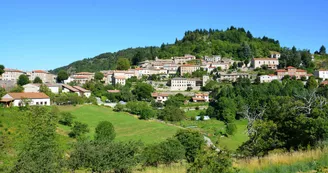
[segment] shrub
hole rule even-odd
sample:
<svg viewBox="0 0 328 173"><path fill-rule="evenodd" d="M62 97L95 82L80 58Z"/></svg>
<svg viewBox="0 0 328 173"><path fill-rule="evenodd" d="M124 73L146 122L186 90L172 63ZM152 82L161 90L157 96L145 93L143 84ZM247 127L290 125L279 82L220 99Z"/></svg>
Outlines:
<svg viewBox="0 0 328 173"><path fill-rule="evenodd" d="M71 128L71 132L68 135L70 136L68 137L75 138L82 136L84 134L89 132L90 131L87 124L79 122L75 121L77 122L74 122L74 126Z"/></svg>
<svg viewBox="0 0 328 173"><path fill-rule="evenodd" d="M116 134L113 125L108 121L103 121L99 123L95 129L95 140L98 141L113 141L116 136Z"/></svg>
<svg viewBox="0 0 328 173"><path fill-rule="evenodd" d="M236 134L234 133L237 131L237 127L235 123L227 123L226 126L226 133L230 135Z"/></svg>
<svg viewBox="0 0 328 173"><path fill-rule="evenodd" d="M120 112L124 110L125 106L119 103L117 103L113 110L117 112Z"/></svg>
<svg viewBox="0 0 328 173"><path fill-rule="evenodd" d="M151 108L147 108L149 109L145 109L141 111L140 115L140 119L145 119L145 120L155 117L157 113L156 110L155 110Z"/></svg>
<svg viewBox="0 0 328 173"><path fill-rule="evenodd" d="M63 125L70 126L72 126L73 122L73 120L75 117L69 112L62 112L60 116L60 118L59 123Z"/></svg>
<svg viewBox="0 0 328 173"><path fill-rule="evenodd" d="M175 136L185 148L186 152L185 154L186 158L189 163L194 162L195 159L197 154L200 150L204 144L204 138L198 131L186 130L179 130Z"/></svg>
<svg viewBox="0 0 328 173"><path fill-rule="evenodd" d="M184 111L177 107L170 106L166 106L164 109L159 112L158 117L160 119L166 121L180 121L186 118L185 113Z"/></svg>

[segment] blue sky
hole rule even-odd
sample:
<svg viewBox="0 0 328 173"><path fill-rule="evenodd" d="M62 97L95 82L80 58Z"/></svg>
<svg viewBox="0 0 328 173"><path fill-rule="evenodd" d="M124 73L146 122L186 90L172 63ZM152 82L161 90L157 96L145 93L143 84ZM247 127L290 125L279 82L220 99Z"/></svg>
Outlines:
<svg viewBox="0 0 328 173"><path fill-rule="evenodd" d="M290 47L294 45L298 48L308 48L313 52L323 45L328 46L328 2L324 0L270 0L266 1L260 0L237 0L233 1L223 0L167 0L163 1L149 0L112 0L95 0L91 1L77 0L58 0L54 1L34 0L0 0L0 63L9 68L16 68L24 70L41 69L51 69L68 64L74 61L95 56L101 53L118 51L125 48L143 46L158 46L162 43L172 43L177 38L182 38L185 31L203 28L225 29L232 25L250 30L254 36L261 36L265 35L279 40L282 46Z"/></svg>

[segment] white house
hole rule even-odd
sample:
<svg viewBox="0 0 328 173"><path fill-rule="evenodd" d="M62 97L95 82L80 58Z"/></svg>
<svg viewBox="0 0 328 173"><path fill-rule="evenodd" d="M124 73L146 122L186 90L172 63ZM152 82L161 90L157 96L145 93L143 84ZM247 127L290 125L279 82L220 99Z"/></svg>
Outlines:
<svg viewBox="0 0 328 173"><path fill-rule="evenodd" d="M209 94L207 93L197 93L193 96L195 97L192 97L193 102L209 102Z"/></svg>
<svg viewBox="0 0 328 173"><path fill-rule="evenodd" d="M5 68L4 71L5 71L2 75L2 80L9 81L16 81L19 77L20 75L25 74L24 72L16 69L11 69Z"/></svg>
<svg viewBox="0 0 328 173"><path fill-rule="evenodd" d="M328 70L320 69L318 70L317 70L314 72L314 76L320 78L324 80L328 79Z"/></svg>
<svg viewBox="0 0 328 173"><path fill-rule="evenodd" d="M260 68L264 65L266 65L268 68L273 69L277 69L277 67L279 64L279 60L275 58L253 58L251 62L251 66L255 69L256 68Z"/></svg>
<svg viewBox="0 0 328 173"><path fill-rule="evenodd" d="M79 90L78 90L75 88L69 85L63 84L62 87L62 92L65 93L77 93L80 97L80 93Z"/></svg>
<svg viewBox="0 0 328 173"><path fill-rule="evenodd" d="M11 105L14 106L23 106L27 103L30 105L34 105L49 106L50 104L50 97L43 93L34 93L30 92L32 93L9 93L3 96L0 102L5 103L7 107Z"/></svg>
<svg viewBox="0 0 328 173"><path fill-rule="evenodd" d="M163 93L152 93L152 97L154 98L156 102L163 103L168 100L168 96L170 95Z"/></svg>
<svg viewBox="0 0 328 173"><path fill-rule="evenodd" d="M73 86L74 88L78 90L80 94L78 95L82 96L83 95L88 98L91 96L91 91L85 89L79 86Z"/></svg>
<svg viewBox="0 0 328 173"><path fill-rule="evenodd" d="M259 76L260 83L269 83L273 81L274 80L278 80L278 76L276 75L272 75L274 74L270 75L272 74L268 75L263 75Z"/></svg>
<svg viewBox="0 0 328 173"><path fill-rule="evenodd" d="M24 90L24 92L40 92L40 86L41 84L27 84L23 86ZM44 84L42 85L46 85L49 88L52 93L57 94L59 93L59 89L60 85L52 84Z"/></svg>

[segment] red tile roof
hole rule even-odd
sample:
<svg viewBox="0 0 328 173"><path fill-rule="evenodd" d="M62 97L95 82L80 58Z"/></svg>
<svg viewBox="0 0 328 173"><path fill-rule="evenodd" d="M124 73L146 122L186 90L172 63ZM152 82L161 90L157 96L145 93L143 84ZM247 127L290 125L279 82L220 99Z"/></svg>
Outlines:
<svg viewBox="0 0 328 173"><path fill-rule="evenodd" d="M88 79L88 77L86 76L73 76L74 79Z"/></svg>
<svg viewBox="0 0 328 173"><path fill-rule="evenodd" d="M33 70L32 73L49 73L47 71L41 70Z"/></svg>
<svg viewBox="0 0 328 173"><path fill-rule="evenodd" d="M115 79L126 79L126 77L124 76L114 76Z"/></svg>
<svg viewBox="0 0 328 173"><path fill-rule="evenodd" d="M69 85L63 84L62 87L66 88L71 91L74 92L78 92L80 91L75 88Z"/></svg>
<svg viewBox="0 0 328 173"><path fill-rule="evenodd" d="M255 60L267 60L274 61L278 61L278 59L272 58L252 58Z"/></svg>
<svg viewBox="0 0 328 173"><path fill-rule="evenodd" d="M79 86L74 86L72 87L82 92L90 92L90 91L83 88Z"/></svg>
<svg viewBox="0 0 328 173"><path fill-rule="evenodd" d="M276 72L288 72L284 69L277 69Z"/></svg>
<svg viewBox="0 0 328 173"><path fill-rule="evenodd" d="M94 75L94 73L86 72L80 72L78 73L74 74L76 75Z"/></svg>
<svg viewBox="0 0 328 173"><path fill-rule="evenodd" d="M112 93L120 93L120 90L107 90L107 92Z"/></svg>
<svg viewBox="0 0 328 173"><path fill-rule="evenodd" d="M169 95L165 93L152 93L152 97L156 97L160 96L164 97L168 97Z"/></svg>
<svg viewBox="0 0 328 173"><path fill-rule="evenodd" d="M306 72L306 70L300 69L295 70L298 72Z"/></svg>
<svg viewBox="0 0 328 173"><path fill-rule="evenodd" d="M22 73L24 72L16 69L12 69L6 68L3 70L6 72L18 72Z"/></svg>
<svg viewBox="0 0 328 173"><path fill-rule="evenodd" d="M28 99L46 99L50 97L45 94L46 93L39 92L41 93L36 93L30 92L32 93L8 93L8 95L15 99L19 99L23 98Z"/></svg>
<svg viewBox="0 0 328 173"><path fill-rule="evenodd" d="M292 66L288 66L287 69L294 69L296 68Z"/></svg>
<svg viewBox="0 0 328 173"><path fill-rule="evenodd" d="M328 85L328 80L324 80L326 81L322 81L321 84L322 85Z"/></svg>

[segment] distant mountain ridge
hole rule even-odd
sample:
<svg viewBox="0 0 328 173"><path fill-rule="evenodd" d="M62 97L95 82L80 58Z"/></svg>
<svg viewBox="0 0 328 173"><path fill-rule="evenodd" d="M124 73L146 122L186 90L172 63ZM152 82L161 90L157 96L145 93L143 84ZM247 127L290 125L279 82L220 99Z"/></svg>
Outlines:
<svg viewBox="0 0 328 173"><path fill-rule="evenodd" d="M250 31L247 31L243 28L236 28L232 26L226 30L208 29L210 30L202 29L197 29L193 31L189 31L185 32L184 37L180 40L176 39L175 43L171 44L163 44L159 47L155 46L145 47L130 48L111 53L103 53L92 58L86 58L82 60L76 61L66 66L60 67L50 71L52 73L58 73L59 70L65 70L70 73L74 73L83 71L92 72L103 70L116 69L116 62L119 57L128 58L134 66L138 64L138 63L147 59L154 59L156 56L160 58L169 58L175 56L181 56L185 54L192 54L199 58L200 57L208 55L220 55L224 57L232 57L239 60L249 60L253 57L264 57L269 56L270 51L280 51L281 48L278 40L271 39L265 36L261 37L253 37Z"/></svg>

